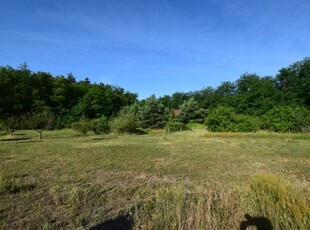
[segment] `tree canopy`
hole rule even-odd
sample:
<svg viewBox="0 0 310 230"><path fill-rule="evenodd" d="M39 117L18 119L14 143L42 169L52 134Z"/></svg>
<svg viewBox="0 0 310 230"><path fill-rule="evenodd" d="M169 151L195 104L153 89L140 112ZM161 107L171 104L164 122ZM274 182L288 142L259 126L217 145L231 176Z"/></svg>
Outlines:
<svg viewBox="0 0 310 230"><path fill-rule="evenodd" d="M123 88L102 83L91 83L88 77L78 82L73 74L69 73L65 76L54 76L47 72L32 72L25 63L15 69L9 66L0 67L0 122L13 132L19 126L24 126L11 121L18 121L24 114L36 114L36 111L50 111L54 117L54 128L61 128L68 127L81 119L94 120L101 118L105 130L110 130L106 125L114 119L114 124L127 126L134 121L134 127L149 128L163 128L171 116L171 110L180 109L180 115L174 119L185 124L189 122L194 121L207 124L211 130L228 131L252 131L261 128L280 132L289 130L296 131L310 130L310 122L309 114L310 102L310 58L305 58L279 70L278 74L274 77L247 73L242 75L234 82L224 82L217 87L209 86L196 91L188 92L177 92L157 98L153 95L141 101L137 101L137 94L126 91ZM98 120L92 124L99 124Z"/></svg>

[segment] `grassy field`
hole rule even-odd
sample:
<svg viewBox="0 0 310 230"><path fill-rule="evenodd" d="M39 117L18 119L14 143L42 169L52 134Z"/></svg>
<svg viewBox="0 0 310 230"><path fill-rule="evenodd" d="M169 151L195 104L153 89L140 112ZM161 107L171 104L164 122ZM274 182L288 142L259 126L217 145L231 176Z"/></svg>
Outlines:
<svg viewBox="0 0 310 230"><path fill-rule="evenodd" d="M271 224L274 229L310 229L310 135L257 133L253 134L211 133L199 129L190 131L168 134L159 131L144 135L89 135L84 137L72 130L44 131L44 140L38 140L37 134L32 131L17 131L12 141L6 136L0 137L0 226L4 229L98 229L119 224L136 229L239 229L254 221L264 224Z"/></svg>

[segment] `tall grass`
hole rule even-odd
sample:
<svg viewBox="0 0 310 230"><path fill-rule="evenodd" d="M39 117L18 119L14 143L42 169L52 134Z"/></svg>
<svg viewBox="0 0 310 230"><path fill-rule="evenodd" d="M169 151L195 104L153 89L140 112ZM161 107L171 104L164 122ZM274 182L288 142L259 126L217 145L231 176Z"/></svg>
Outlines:
<svg viewBox="0 0 310 230"><path fill-rule="evenodd" d="M257 215L269 218L273 224L275 229L309 229L310 225L310 190L304 190L295 187L288 181L276 176L266 174L253 177L250 178L249 183L249 187L247 190L243 201L246 206L250 208L251 212Z"/></svg>
<svg viewBox="0 0 310 230"><path fill-rule="evenodd" d="M265 174L267 175L260 175L250 178L248 186L244 189L237 189L233 191L196 189L192 190L188 190L184 187L175 187L167 188L156 191L152 201L136 207L134 217L135 229L173 229L177 230L202 229L238 229L243 220L243 216L249 212L254 218L270 220L275 229L309 229L310 225L310 212L309 191L299 191L293 188L291 184L287 181L278 177Z"/></svg>
<svg viewBox="0 0 310 230"><path fill-rule="evenodd" d="M221 191L201 190L188 191L183 187L179 187L177 188L168 188L156 191L155 195L152 201L143 205L135 210L134 221L135 225L135 229L184 229L231 229L238 225L237 221L241 216L240 212L236 212L237 204L233 193Z"/></svg>
<svg viewBox="0 0 310 230"><path fill-rule="evenodd" d="M300 139L310 139L310 134L292 133L281 133L267 132L261 131L259 132L254 132L250 133L242 132L205 132L207 133L203 135L206 137L210 137L229 138L241 138L245 137L254 138L276 138L289 140Z"/></svg>

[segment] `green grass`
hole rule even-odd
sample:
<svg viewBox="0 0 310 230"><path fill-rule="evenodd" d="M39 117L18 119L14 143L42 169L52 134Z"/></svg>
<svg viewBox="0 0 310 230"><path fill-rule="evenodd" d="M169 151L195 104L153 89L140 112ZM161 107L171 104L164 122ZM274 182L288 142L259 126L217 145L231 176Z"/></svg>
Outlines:
<svg viewBox="0 0 310 230"><path fill-rule="evenodd" d="M129 214L134 221L134 229L238 229L246 213L255 216L263 216L270 219L275 228L307 229L310 225L309 196L310 186L310 135L292 134L274 134L268 133L246 134L231 133L227 134L210 133L203 130L196 130L167 134L162 131L155 132L145 135L87 135L85 138L73 130L43 131L43 140L39 140L35 131L17 131L11 141L5 136L0 136L0 226L4 229L86 229L123 214Z"/></svg>

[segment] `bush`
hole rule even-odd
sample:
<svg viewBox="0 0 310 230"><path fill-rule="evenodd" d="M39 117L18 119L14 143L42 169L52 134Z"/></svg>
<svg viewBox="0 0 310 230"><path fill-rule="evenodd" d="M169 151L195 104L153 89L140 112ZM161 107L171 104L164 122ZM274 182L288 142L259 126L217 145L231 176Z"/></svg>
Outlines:
<svg viewBox="0 0 310 230"><path fill-rule="evenodd" d="M258 118L247 115L238 115L240 114L236 115L236 122L235 131L238 132L254 132L260 130L261 126L260 119Z"/></svg>
<svg viewBox="0 0 310 230"><path fill-rule="evenodd" d="M138 124L138 119L132 114L121 114L120 116L115 118L112 120L111 120L110 124L109 124L112 131L116 133L135 133L137 132Z"/></svg>
<svg viewBox="0 0 310 230"><path fill-rule="evenodd" d="M91 129L93 130L95 134L109 133L110 129L110 127L108 122L108 118L104 116L99 117L101 118L93 119L90 123Z"/></svg>
<svg viewBox="0 0 310 230"><path fill-rule="evenodd" d="M184 124L185 123L179 122L167 122L167 123L164 128L165 130L165 132L169 133L174 132L187 130L191 129Z"/></svg>
<svg viewBox="0 0 310 230"><path fill-rule="evenodd" d="M73 123L71 126L71 128L83 134L84 137L87 133L87 132L91 130L91 127L90 120L89 120L85 118L81 118L78 122Z"/></svg>
<svg viewBox="0 0 310 230"><path fill-rule="evenodd" d="M236 115L234 109L229 107L218 106L218 107L212 110L206 118L205 120L205 124L211 131L220 132L235 131L235 123Z"/></svg>
<svg viewBox="0 0 310 230"><path fill-rule="evenodd" d="M208 116L206 117L205 124L211 131L220 132L249 132L258 131L260 128L260 121L258 118L254 117L248 115L236 114L233 108L219 106L210 112Z"/></svg>
<svg viewBox="0 0 310 230"><path fill-rule="evenodd" d="M58 129L68 128L72 126L71 125L77 120L72 116L67 114L68 115L62 115L58 116L55 122L55 128Z"/></svg>
<svg viewBox="0 0 310 230"><path fill-rule="evenodd" d="M277 132L286 132L290 131L295 132L309 132L310 130L310 114L308 110L304 108L295 108L287 106L279 106L270 110L263 115L261 119L262 119L262 128Z"/></svg>

